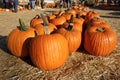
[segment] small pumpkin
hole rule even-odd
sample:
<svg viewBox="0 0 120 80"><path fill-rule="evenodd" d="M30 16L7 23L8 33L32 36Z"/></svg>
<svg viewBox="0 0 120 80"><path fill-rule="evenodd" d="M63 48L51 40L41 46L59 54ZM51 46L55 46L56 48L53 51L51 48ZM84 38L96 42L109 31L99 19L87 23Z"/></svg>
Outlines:
<svg viewBox="0 0 120 80"><path fill-rule="evenodd" d="M73 9L69 9L68 12L69 13L70 13L74 16L72 17L76 17L77 12L75 12L77 11Z"/></svg>
<svg viewBox="0 0 120 80"><path fill-rule="evenodd" d="M58 29L62 24L66 22L66 18L64 16L60 16L60 12L61 13L60 11L56 16L57 17L51 20L50 19L50 23L54 24Z"/></svg>
<svg viewBox="0 0 120 80"><path fill-rule="evenodd" d="M71 28L79 31L82 32L82 23L80 23L76 21L74 21L74 18L72 14L71 17L69 21L64 23L63 26L63 27L68 28L69 25L73 26L73 28Z"/></svg>
<svg viewBox="0 0 120 80"><path fill-rule="evenodd" d="M89 51L87 52L93 55L100 56L107 56L108 55L114 50L117 43L117 37L115 32L109 28L107 28L103 26L104 27L98 27L94 26L92 27L88 27L90 28L86 29L84 36L84 47L86 51Z"/></svg>
<svg viewBox="0 0 120 80"><path fill-rule="evenodd" d="M85 17L85 22L86 22L95 17L100 17L99 13L96 11L95 10L87 12L86 16Z"/></svg>
<svg viewBox="0 0 120 80"><path fill-rule="evenodd" d="M56 11L52 12L52 15L59 15L57 14L61 15L65 13L65 11L61 9L58 11Z"/></svg>
<svg viewBox="0 0 120 80"><path fill-rule="evenodd" d="M88 14L87 13L86 11L80 11L76 13L78 14L84 19L86 18L84 17Z"/></svg>
<svg viewBox="0 0 120 80"><path fill-rule="evenodd" d="M36 15L32 20L31 18L30 25L32 27L34 27L38 24L43 23L43 21L41 17L39 16L41 15ZM46 16L47 21L48 23L48 20Z"/></svg>
<svg viewBox="0 0 120 80"><path fill-rule="evenodd" d="M55 16L57 15L48 15L46 16L49 22L51 20L57 17Z"/></svg>
<svg viewBox="0 0 120 80"><path fill-rule="evenodd" d="M28 50L29 44L31 39L29 38L35 37L34 29L26 26L25 25L21 20L20 18L19 20L20 26L15 29L11 31L7 38L7 46L9 50L10 50L12 54L18 57L25 57L29 55L29 48Z"/></svg>
<svg viewBox="0 0 120 80"><path fill-rule="evenodd" d="M84 21L84 19L78 14L76 14L76 18L74 18L74 22L81 24L81 27L83 25Z"/></svg>
<svg viewBox="0 0 120 80"><path fill-rule="evenodd" d="M72 14L68 12L70 10L66 10L64 14L61 15L63 16L67 19L65 20L70 20Z"/></svg>
<svg viewBox="0 0 120 80"><path fill-rule="evenodd" d="M34 28L36 31L38 36L39 35L43 35L45 33L44 30L44 25L43 24L39 24L35 26ZM48 24L48 29L49 33L50 33L57 29L55 25L51 23Z"/></svg>
<svg viewBox="0 0 120 80"><path fill-rule="evenodd" d="M105 22L106 21L98 17L95 17L93 18L86 23L86 26L89 27L93 26L100 27L104 26L105 27L109 28L109 25Z"/></svg>

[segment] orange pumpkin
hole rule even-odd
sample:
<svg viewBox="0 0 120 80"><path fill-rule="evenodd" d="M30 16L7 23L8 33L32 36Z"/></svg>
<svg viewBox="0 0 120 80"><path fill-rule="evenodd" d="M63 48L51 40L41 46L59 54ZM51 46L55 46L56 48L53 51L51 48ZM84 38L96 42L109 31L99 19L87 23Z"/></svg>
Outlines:
<svg viewBox="0 0 120 80"><path fill-rule="evenodd" d="M66 28L61 28L57 30L57 32L63 35L68 41L69 52L71 53L74 52L80 47L81 43L81 37L82 39L81 34L81 32L77 30L73 29L72 30L73 26L69 25L68 28L64 29Z"/></svg>
<svg viewBox="0 0 120 80"><path fill-rule="evenodd" d="M69 21L64 23L63 26L63 27L68 28L69 25L73 26L73 28L71 28L79 31L82 32L82 24L76 21L74 21L74 18L72 14L70 21L69 19Z"/></svg>
<svg viewBox="0 0 120 80"><path fill-rule="evenodd" d="M33 39L32 39L30 47L30 55L31 59L34 64L35 65L39 68L43 69L44 70L50 70L55 69L61 66L65 63L68 58L69 55L68 42L62 35L56 33L52 34L49 34L48 30L48 26L45 25L44 28L45 26L45 34L43 35L39 35ZM45 19L44 17L43 21Z"/></svg>
<svg viewBox="0 0 120 80"><path fill-rule="evenodd" d="M73 9L69 9L68 13L70 13L74 16L72 17L76 17L77 12L75 12L77 11Z"/></svg>
<svg viewBox="0 0 120 80"><path fill-rule="evenodd" d="M114 50L117 43L117 37L115 32L109 28L103 27L105 26L98 28L100 27L93 26L95 27L90 27L87 29L86 30L84 36L84 46L85 50L89 52L90 54L98 56L107 56L108 55Z"/></svg>
<svg viewBox="0 0 120 80"><path fill-rule="evenodd" d="M41 17L39 16L41 15L36 15L32 20L31 18L30 25L32 27L34 27L38 24L43 23L43 21ZM48 23L48 20L46 16L47 21Z"/></svg>
<svg viewBox="0 0 120 80"><path fill-rule="evenodd" d="M37 33L37 35L44 35L45 33L45 31L46 27L43 26L47 26L47 31L48 31L49 34L55 30L57 29L55 25L51 23L48 23L46 17L45 16L41 14L41 16L44 18L41 18L43 22L43 24L39 24L34 27Z"/></svg>
<svg viewBox="0 0 120 80"><path fill-rule="evenodd" d="M34 27L35 31L36 29L37 35L43 35L44 33L44 25L40 24L39 24ZM51 23L48 24L48 29L49 33L50 33L57 29L55 25Z"/></svg>
<svg viewBox="0 0 120 80"><path fill-rule="evenodd" d="M59 15L58 13L57 17L51 20L50 19L50 23L54 24L58 29L59 27L60 26L64 23L66 22L66 18L63 16L59 16Z"/></svg>
<svg viewBox="0 0 120 80"><path fill-rule="evenodd" d="M56 11L52 12L52 15L59 15L57 14L61 15L65 13L65 11L61 9L59 10L61 11Z"/></svg>
<svg viewBox="0 0 120 80"><path fill-rule="evenodd" d="M72 14L68 12L70 10L66 10L66 13L62 14L62 16L63 16L67 19L65 20L70 20Z"/></svg>
<svg viewBox="0 0 120 80"><path fill-rule="evenodd" d="M51 20L57 17L54 15L48 15L46 16L49 22Z"/></svg>
<svg viewBox="0 0 120 80"><path fill-rule="evenodd" d="M78 14L76 14L76 18L74 18L74 22L81 24L81 27L83 25L84 21L84 19Z"/></svg>
<svg viewBox="0 0 120 80"><path fill-rule="evenodd" d="M84 19L86 18L84 17L88 14L87 13L86 11L80 11L76 13L78 14Z"/></svg>
<svg viewBox="0 0 120 80"><path fill-rule="evenodd" d="M86 16L85 17L85 22L86 22L95 17L100 17L99 13L96 11L95 10L87 12Z"/></svg>
<svg viewBox="0 0 120 80"><path fill-rule="evenodd" d="M87 28L92 26L101 27L103 26L109 28L109 25L105 22L106 21L98 17L95 17L93 18L86 23L86 26Z"/></svg>
<svg viewBox="0 0 120 80"><path fill-rule="evenodd" d="M29 50L28 50L30 39L30 38L35 37L34 29L29 27L25 27L25 24L24 26L23 21L22 23L20 19L20 26L17 28L11 31L7 38L7 46L9 50L10 50L12 54L18 57L25 57L29 55Z"/></svg>

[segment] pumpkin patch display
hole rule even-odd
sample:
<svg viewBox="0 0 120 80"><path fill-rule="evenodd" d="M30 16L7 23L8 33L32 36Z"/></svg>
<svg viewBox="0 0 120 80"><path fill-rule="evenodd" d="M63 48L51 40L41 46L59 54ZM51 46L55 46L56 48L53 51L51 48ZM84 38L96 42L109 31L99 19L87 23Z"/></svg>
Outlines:
<svg viewBox="0 0 120 80"><path fill-rule="evenodd" d="M65 64L65 63L69 57L70 54L77 51L81 46L85 48L83 49L86 50L89 54L97 56L106 56L110 54L115 48L117 43L117 37L115 32L111 29L109 24L105 23L107 22L101 18L98 12L94 10L93 11L89 11L88 12L89 8L83 5L76 5L70 8L65 11L65 10L60 9L60 11L55 11L50 14L46 15L43 14L37 15L30 20L30 26L26 26L22 21L20 18L19 21L20 26L17 27L17 28L10 32L10 33L7 38L7 46L11 53L15 56L19 57L23 57L30 56L30 58L34 65L39 68L43 70L52 70L60 67ZM74 64L73 62L72 65Z"/></svg>
<svg viewBox="0 0 120 80"><path fill-rule="evenodd" d="M101 27L92 26L92 27L87 28L84 35L84 46L85 50L89 52L90 54L98 56L106 56L110 54L114 49L117 43L117 37L115 32L109 28L103 27L105 26Z"/></svg>
<svg viewBox="0 0 120 80"><path fill-rule="evenodd" d="M44 25L44 29L45 31L44 35L39 35L37 36L33 39L32 40L30 44L31 48L30 46L30 56L32 61L37 67L42 69L45 70L50 70L55 69L61 66L65 63L69 56L68 41L61 35L56 33L52 34L49 34L48 27L48 25L46 21L44 16L42 14L43 18L42 16L44 23L45 21Z"/></svg>
<svg viewBox="0 0 120 80"><path fill-rule="evenodd" d="M10 33L7 38L7 46L9 50L10 50L12 54L18 57L25 57L29 55L29 48L28 47L30 42L30 38L35 37L34 29L29 27L24 26L26 25L20 20L22 19L19 19L20 24L21 25L12 31Z"/></svg>

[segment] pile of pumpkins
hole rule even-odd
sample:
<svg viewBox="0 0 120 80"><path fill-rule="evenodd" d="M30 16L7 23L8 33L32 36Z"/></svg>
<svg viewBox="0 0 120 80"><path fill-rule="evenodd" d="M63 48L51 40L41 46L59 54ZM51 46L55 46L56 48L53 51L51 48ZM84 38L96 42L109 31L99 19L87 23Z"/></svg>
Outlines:
<svg viewBox="0 0 120 80"><path fill-rule="evenodd" d="M50 70L55 69L61 66L66 62L68 58L71 53L76 51L81 45L82 42L85 50L89 53L93 55L100 56L106 56L110 54L114 49L117 43L117 38L116 34L110 27L106 22L106 21L102 19L97 11L87 10L90 8L86 8L78 6L72 6L74 7L70 9L57 11L53 12L49 15L44 15L42 12L40 15L36 15L30 22L30 26L26 26L22 20L20 18L19 20L20 26L17 27L17 28L10 32L10 33L7 38L7 45L12 54L18 57L23 57L30 56L31 59L34 65L43 70Z"/></svg>

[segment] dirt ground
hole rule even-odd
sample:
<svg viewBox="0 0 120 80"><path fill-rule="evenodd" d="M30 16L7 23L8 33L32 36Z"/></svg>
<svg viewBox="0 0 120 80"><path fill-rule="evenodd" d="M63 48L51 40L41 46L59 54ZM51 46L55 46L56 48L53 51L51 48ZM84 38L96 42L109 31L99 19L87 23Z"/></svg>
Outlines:
<svg viewBox="0 0 120 80"><path fill-rule="evenodd" d="M30 22L30 21L35 15L40 13L41 11L42 10L29 11L31 10L25 11L21 11L17 13L9 12L4 12L0 13L0 80L120 80L120 11L108 10L104 10L94 9L98 11L103 19L107 21L107 22L114 31L116 31L118 39L118 42L116 47L114 51L108 56L104 57L89 55L85 50L81 49L71 55L70 56L66 63L64 65L57 69L49 71L43 71L40 69L39 69L32 64L29 57L27 58L19 58L12 55L8 50L6 44L6 37L10 32L11 31L19 25L18 20L20 17L28 26Z"/></svg>

